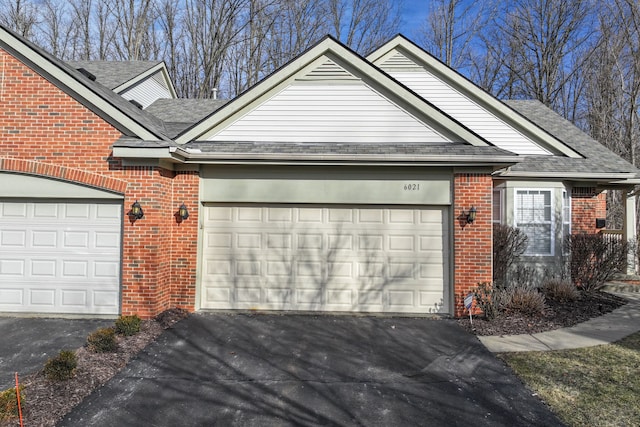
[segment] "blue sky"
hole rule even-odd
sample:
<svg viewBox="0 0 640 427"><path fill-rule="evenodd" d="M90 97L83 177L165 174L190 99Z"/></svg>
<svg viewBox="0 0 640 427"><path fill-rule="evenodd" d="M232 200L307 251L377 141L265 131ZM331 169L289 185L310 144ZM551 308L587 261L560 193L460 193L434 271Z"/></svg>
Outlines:
<svg viewBox="0 0 640 427"><path fill-rule="evenodd" d="M414 38L414 34L426 17L429 0L404 0L402 15L403 22L401 23L400 32L407 37Z"/></svg>

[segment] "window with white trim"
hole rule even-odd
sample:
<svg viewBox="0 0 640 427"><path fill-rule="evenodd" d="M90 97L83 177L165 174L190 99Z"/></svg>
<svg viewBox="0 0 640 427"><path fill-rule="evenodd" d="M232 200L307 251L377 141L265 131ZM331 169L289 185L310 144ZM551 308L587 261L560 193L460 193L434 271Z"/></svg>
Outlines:
<svg viewBox="0 0 640 427"><path fill-rule="evenodd" d="M493 188L492 207L492 220L493 224L503 224L503 207L504 189L497 189Z"/></svg>
<svg viewBox="0 0 640 427"><path fill-rule="evenodd" d="M567 244L568 239L571 233L571 199L570 192L566 190L563 190L562 199L562 234L563 242L562 251L563 255L568 255Z"/></svg>
<svg viewBox="0 0 640 427"><path fill-rule="evenodd" d="M515 194L515 226L523 231L528 236L528 245L524 255L554 255L554 233L552 197L554 192L550 189L516 189Z"/></svg>

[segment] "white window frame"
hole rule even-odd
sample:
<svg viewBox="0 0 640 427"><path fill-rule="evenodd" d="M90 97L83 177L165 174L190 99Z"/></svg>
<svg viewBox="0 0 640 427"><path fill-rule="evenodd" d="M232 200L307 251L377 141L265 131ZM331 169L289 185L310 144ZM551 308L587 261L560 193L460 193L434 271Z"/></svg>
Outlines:
<svg viewBox="0 0 640 427"><path fill-rule="evenodd" d="M566 247L567 237L571 235L571 224L572 226L571 217L572 213L571 204L571 192L565 188L562 192L562 217L561 221L562 227L562 255L569 255L569 252Z"/></svg>
<svg viewBox="0 0 640 427"><path fill-rule="evenodd" d="M554 197L555 193L554 188L514 188L514 226L518 228L519 198L519 192L547 192L550 196L550 221L541 222L540 224L546 224L550 225L550 251L546 253L529 252L529 246L523 255L528 256L555 256L555 250L556 241L555 236L555 218ZM530 223L520 223L523 224L532 224Z"/></svg>
<svg viewBox="0 0 640 427"><path fill-rule="evenodd" d="M504 188L497 187L493 188L492 197L492 224L505 224L505 193L506 193ZM498 206L499 212L499 219L496 219L494 215L495 213L494 209L496 205L494 205L496 200L498 200L499 208Z"/></svg>

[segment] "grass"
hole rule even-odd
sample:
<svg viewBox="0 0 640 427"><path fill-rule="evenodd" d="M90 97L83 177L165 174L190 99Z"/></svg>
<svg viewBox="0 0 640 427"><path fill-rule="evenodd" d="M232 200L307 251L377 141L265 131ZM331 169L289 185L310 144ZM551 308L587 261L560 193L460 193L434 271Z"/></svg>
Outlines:
<svg viewBox="0 0 640 427"><path fill-rule="evenodd" d="M504 353L499 355L532 390L569 426L640 426L640 406L637 401L640 397L640 331L614 344L573 350L542 352Z"/></svg>

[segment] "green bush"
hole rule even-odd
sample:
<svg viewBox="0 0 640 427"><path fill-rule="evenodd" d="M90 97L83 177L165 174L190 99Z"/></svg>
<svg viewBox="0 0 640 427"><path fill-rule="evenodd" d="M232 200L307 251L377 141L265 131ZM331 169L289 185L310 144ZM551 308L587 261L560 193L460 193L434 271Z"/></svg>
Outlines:
<svg viewBox="0 0 640 427"><path fill-rule="evenodd" d="M136 315L132 315L130 316L121 316L116 320L115 325L115 332L120 335L127 336L131 336L136 334L140 331L141 321L140 317Z"/></svg>
<svg viewBox="0 0 640 427"><path fill-rule="evenodd" d="M49 359L44 366L44 373L49 380L58 381L68 380L73 377L73 375L77 366L77 358L75 352L68 350L62 350L57 356Z"/></svg>
<svg viewBox="0 0 640 427"><path fill-rule="evenodd" d="M546 297L552 300L562 302L574 301L578 298L579 294L576 286L570 280L554 279L549 279L542 283L542 290Z"/></svg>
<svg viewBox="0 0 640 427"><path fill-rule="evenodd" d="M98 353L110 352L114 352L117 348L117 343L115 334L115 330L112 326L111 328L102 328L97 330L89 335L87 339L88 346L91 351Z"/></svg>
<svg viewBox="0 0 640 427"><path fill-rule="evenodd" d="M545 306L545 298L543 294L537 291L537 289L521 286L513 286L505 290L504 297L502 302L504 311L511 312L515 312L527 315L538 316L544 314Z"/></svg>
<svg viewBox="0 0 640 427"><path fill-rule="evenodd" d="M16 390L15 388L11 388L0 392L0 421L3 421L18 417L19 415ZM20 386L20 397L21 405L24 401L23 388L24 387Z"/></svg>

